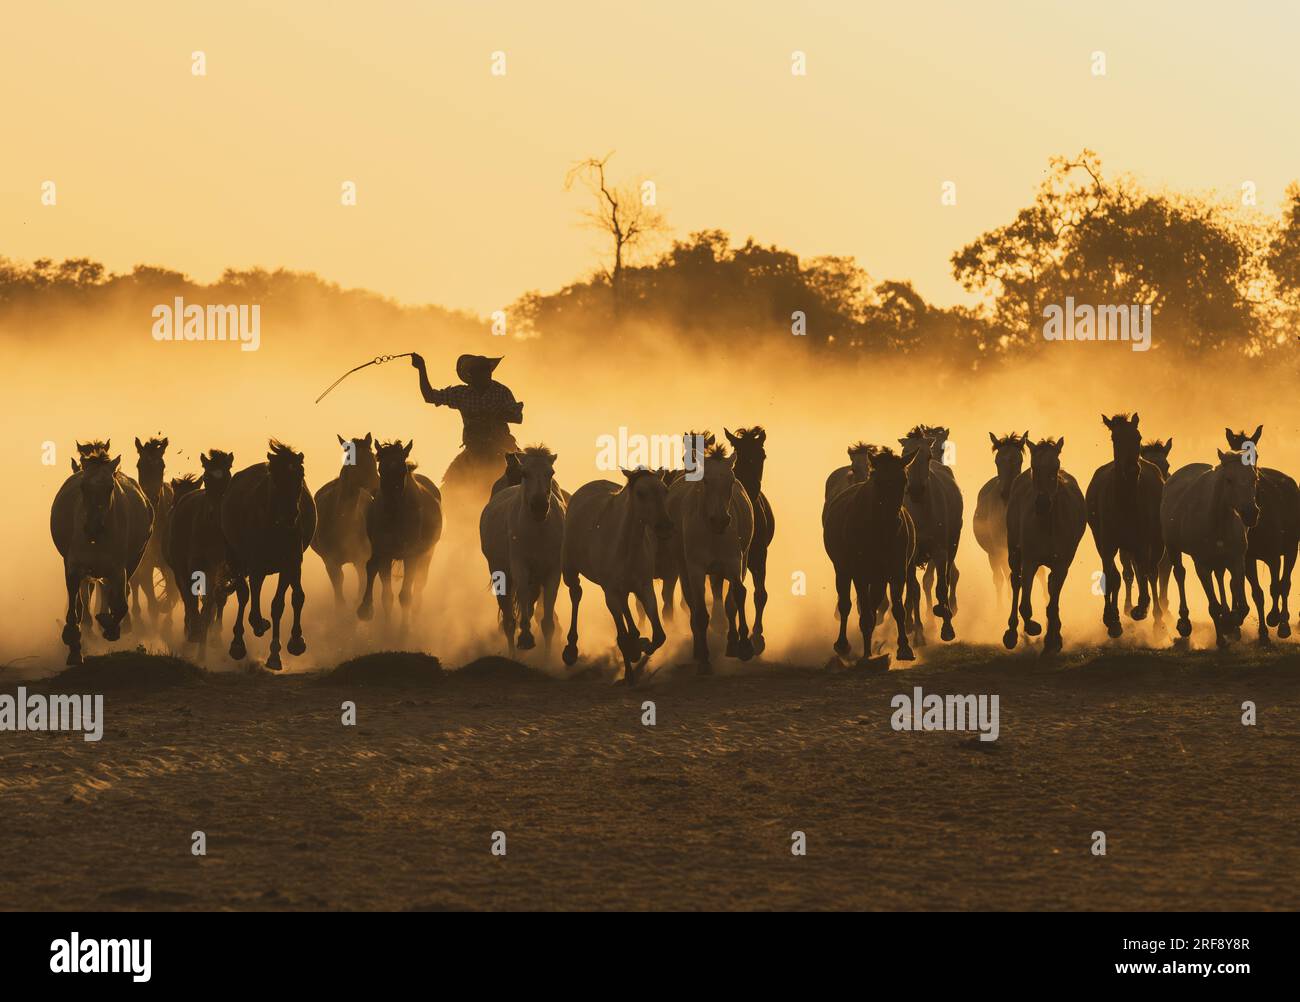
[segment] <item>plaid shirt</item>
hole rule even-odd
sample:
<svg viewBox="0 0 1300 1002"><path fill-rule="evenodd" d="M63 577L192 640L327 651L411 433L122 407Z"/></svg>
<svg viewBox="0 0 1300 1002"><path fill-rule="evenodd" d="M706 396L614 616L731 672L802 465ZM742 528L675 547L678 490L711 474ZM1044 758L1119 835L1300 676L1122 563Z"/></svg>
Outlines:
<svg viewBox="0 0 1300 1002"><path fill-rule="evenodd" d="M510 388L492 379L481 389L463 384L433 390L431 403L447 406L460 411L464 422L463 445L492 445L510 437L507 423L522 423L522 406L515 399Z"/></svg>

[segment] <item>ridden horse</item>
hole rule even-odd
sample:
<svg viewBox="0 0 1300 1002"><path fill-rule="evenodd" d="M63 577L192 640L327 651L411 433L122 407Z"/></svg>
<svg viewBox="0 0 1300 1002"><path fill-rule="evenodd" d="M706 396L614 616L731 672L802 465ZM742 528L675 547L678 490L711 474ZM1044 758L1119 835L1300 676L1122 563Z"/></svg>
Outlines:
<svg viewBox="0 0 1300 1002"><path fill-rule="evenodd" d="M572 666L578 658L578 614L582 595L581 575L602 587L607 607L613 619L627 683L634 683L647 657L661 646L666 638L658 613L653 589L656 541L671 538L673 529L666 507L668 489L660 475L645 469L623 471L624 485L604 480L591 481L573 494L567 511L562 549L562 574L571 599L571 624L563 654L564 664ZM650 617L653 634L649 641L641 637L629 609L629 595L635 595Z"/></svg>
<svg viewBox="0 0 1300 1002"><path fill-rule="evenodd" d="M993 575L998 603L1002 603L1004 586L1008 581L1006 512L1012 485L1022 471L1024 450L1030 440L1027 430L1021 437L1013 433L1000 438L990 431L989 436L994 454L996 475L986 482L979 491L972 526L977 542L987 554Z"/></svg>
<svg viewBox="0 0 1300 1002"><path fill-rule="evenodd" d="M234 453L213 449L200 456L203 472L200 489L186 493L176 502L164 547L164 556L177 582L184 607L185 639L198 645L200 659L206 656L208 634L214 619L224 606L231 590L226 538L221 527L222 504L231 480Z"/></svg>
<svg viewBox="0 0 1300 1002"><path fill-rule="evenodd" d="M138 454L137 481L154 509L154 529L140 562L130 581L131 609L133 616L139 618L141 609L140 592L144 594L151 622L156 626L160 612L169 614L177 599L177 584L163 558L162 552L174 503L172 487L165 479L165 455L169 442L168 438L153 437L143 444L138 437L133 441ZM155 569L162 578L162 602L155 593Z"/></svg>
<svg viewBox="0 0 1300 1002"><path fill-rule="evenodd" d="M746 560L753 582L754 604L754 620L750 635L755 654L761 654L765 647L763 628L763 616L768 597L766 586L768 552L775 533L775 517L769 501L761 489L766 455L764 446L767 433L760 425L749 429L741 428L735 435L723 428L736 453L735 475L750 498L753 507L754 529Z"/></svg>
<svg viewBox="0 0 1300 1002"><path fill-rule="evenodd" d="M1139 414L1101 417L1111 436L1114 460L1096 469L1086 491L1087 520L1100 558L1104 599L1102 621L1113 640L1123 634L1119 606L1120 575L1115 560L1117 553L1124 555L1136 571L1139 592L1138 603L1128 613L1135 622L1143 620L1152 606L1156 632L1162 631L1163 611L1158 598L1158 572L1164 546L1160 523L1160 507L1164 483L1159 468L1140 458L1141 437L1138 426Z"/></svg>
<svg viewBox="0 0 1300 1002"><path fill-rule="evenodd" d="M865 482L870 475L871 457L881 451L880 447L860 441L848 446L847 453L850 461L849 465L836 468L827 478L824 490L824 501L828 501L838 492L851 484Z"/></svg>
<svg viewBox="0 0 1300 1002"><path fill-rule="evenodd" d="M1191 555L1207 599L1219 647L1241 634L1239 628L1246 608L1245 583L1249 531L1259 521L1260 511L1257 502L1258 471L1253 451L1218 451L1218 466L1200 463L1188 464L1172 475L1166 484L1160 513L1165 545L1179 593L1180 603L1177 631L1184 639L1192 633L1185 587L1184 553ZM1267 629L1261 594L1258 598L1260 642L1267 642ZM1223 574L1231 574L1231 608L1223 584Z"/></svg>
<svg viewBox="0 0 1300 1002"><path fill-rule="evenodd" d="M920 592L916 577L916 532L904 502L909 466L928 462L927 454L916 451L907 460L886 449L872 454L870 477L845 487L825 502L822 517L824 546L835 570L840 626L834 650L843 660L852 650L847 638L847 618L852 606L851 588L856 590L864 652L857 666L888 668L889 657L871 658L872 637L876 624L876 611L889 597L897 629L897 659L911 661L914 656L907 637L906 610L916 602L908 595Z"/></svg>
<svg viewBox="0 0 1300 1002"><path fill-rule="evenodd" d="M402 616L402 628L408 626L412 607L418 612L434 547L441 537L444 524L440 490L429 478L414 472L417 465L409 460L414 440L404 444L396 440L376 446L379 488L366 505L365 519L370 555L366 563L366 586L357 614L361 620L373 618L373 585L377 573L383 581L385 615L389 613L391 604L389 584L393 562L403 562L402 586L398 597Z"/></svg>
<svg viewBox="0 0 1300 1002"><path fill-rule="evenodd" d="M511 658L515 656L515 625L519 627L518 649L527 650L536 647L531 625L537 599L542 601L540 624L544 640L544 656L549 659L555 626L555 603L561 575L561 560L567 499L554 482L554 465L558 457L544 446L531 446L512 456L520 478L519 483L494 492L480 516L480 546L486 558Z"/></svg>
<svg viewBox="0 0 1300 1002"><path fill-rule="evenodd" d="M754 654L745 612L747 555L754 535L755 520L753 504L735 474L737 454L727 455L723 447L715 445L703 457L703 476L698 480L678 479L668 491L668 514L673 526L673 541L684 593L690 609L695 661L703 674L710 670L708 631L710 619L705 596L705 581L726 583L725 613L727 626L726 656L748 661ZM721 587L714 585L714 616L718 615L717 597Z"/></svg>
<svg viewBox="0 0 1300 1002"><path fill-rule="evenodd" d="M1021 473L1013 483L1007 514L1008 563L1011 582L1011 610L1003 641L1006 648L1013 649L1018 643L1017 610L1024 620L1024 632L1030 636L1037 636L1043 629L1032 617L1032 586L1039 567L1048 567L1047 631L1043 643L1043 654L1059 651L1062 645L1059 596L1086 526L1086 503L1075 478L1061 468L1059 458L1065 441L1048 438L1030 445L1030 469Z"/></svg>
<svg viewBox="0 0 1300 1002"><path fill-rule="evenodd" d="M68 605L62 639L68 648L67 665L81 664L81 626L83 615L89 616L89 589L83 590L83 582L94 581L101 585L101 610L95 617L106 640L119 640L122 621L127 616L127 580L136 569L149 542L153 526L153 508L136 481L119 472L120 456L110 459L107 451L83 452L79 470L65 480L52 503L50 525L52 539L63 560Z"/></svg>
<svg viewBox="0 0 1300 1002"><path fill-rule="evenodd" d="M236 661L247 655L242 631L245 609L249 609L249 625L259 638L271 626L272 636L266 667L280 670L280 628L287 590L292 589L293 620L287 648L289 655L299 656L307 650L301 627L301 612L306 598L301 579L302 556L314 535L317 518L313 497L305 482L304 456L272 438L266 461L248 467L233 476L221 504L221 530L227 542L231 576L238 606L229 653ZM264 579L272 574L279 575L271 607L272 620L268 623L261 615L260 594Z"/></svg>
<svg viewBox="0 0 1300 1002"><path fill-rule="evenodd" d="M1300 539L1300 489L1294 479L1276 469L1260 467L1257 497L1260 514L1258 522L1249 531L1246 573L1257 607L1262 597L1256 563L1261 560L1268 566L1270 574L1270 592L1272 603L1267 616L1267 625L1276 627L1279 637L1286 638L1292 633L1289 623L1289 597L1292 573L1297 557L1297 546ZM1257 447L1263 431L1261 424L1251 437L1225 428L1226 439L1233 449L1246 449L1245 443L1250 442L1253 455L1257 458Z"/></svg>
<svg viewBox="0 0 1300 1002"><path fill-rule="evenodd" d="M317 491L314 499L318 515L318 527L311 543L312 548L322 559L334 591L336 607L342 607L345 602L343 566L351 564L357 577L359 593L370 548L365 522L365 514L372 496L379 486L379 478L371 434L367 433L364 438L345 439L340 435L336 435L343 450L343 462L338 477L330 481Z"/></svg>
<svg viewBox="0 0 1300 1002"><path fill-rule="evenodd" d="M916 535L916 565L927 565L923 582L928 607L931 602L931 579L935 586L932 613L942 620L941 639L949 642L956 637L951 621L955 611L955 560L962 524L962 498L950 468L938 461L939 441L946 441L946 430L941 438L929 438L912 435L899 440L905 457L919 454L920 460L907 463L907 489L903 501L913 522ZM911 595L914 603L908 612L915 635L914 641L918 646L926 643L918 593Z"/></svg>

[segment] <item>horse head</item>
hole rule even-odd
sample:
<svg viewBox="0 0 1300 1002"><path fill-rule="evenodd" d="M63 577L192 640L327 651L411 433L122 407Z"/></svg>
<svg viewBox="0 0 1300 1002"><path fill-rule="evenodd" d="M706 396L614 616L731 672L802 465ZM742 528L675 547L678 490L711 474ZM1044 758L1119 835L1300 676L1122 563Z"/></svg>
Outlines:
<svg viewBox="0 0 1300 1002"><path fill-rule="evenodd" d="M1244 431L1234 432L1230 429L1225 427L1225 435L1229 445L1234 450L1242 450L1246 448L1245 443L1250 441L1252 450L1258 446L1262 433L1262 425L1259 425L1253 435L1247 436Z"/></svg>
<svg viewBox="0 0 1300 1002"><path fill-rule="evenodd" d="M408 462L410 453L413 447L413 440L404 444L398 439L384 443L376 443L376 454L379 485L379 495L386 505L396 505L402 497L404 489L412 467Z"/></svg>
<svg viewBox="0 0 1300 1002"><path fill-rule="evenodd" d="M912 455L912 460L907 463L907 495L915 502L919 502L925 495L928 488L930 476L930 461L935 458L935 440L925 436L910 434L898 440L905 456Z"/></svg>
<svg viewBox="0 0 1300 1002"><path fill-rule="evenodd" d="M210 449L207 454L201 454L200 459L203 469L202 481L204 490L210 494L214 500L221 500L230 481L234 458L233 453Z"/></svg>
<svg viewBox="0 0 1300 1002"><path fill-rule="evenodd" d="M1063 436L1060 440L1048 438L1030 445L1031 476L1035 495L1035 510L1038 515L1045 516L1050 512L1059 486L1060 456L1065 441Z"/></svg>
<svg viewBox="0 0 1300 1002"><path fill-rule="evenodd" d="M1168 479L1170 468L1168 457L1172 447L1173 439L1172 437L1163 443L1158 439L1143 443L1140 449L1140 457L1156 466L1164 478Z"/></svg>
<svg viewBox="0 0 1300 1002"><path fill-rule="evenodd" d="M97 543L104 532L112 506L116 483L116 474L120 464L120 456L110 459L107 452L97 451L83 456L80 487L85 515L85 531L88 542Z"/></svg>
<svg viewBox="0 0 1300 1002"><path fill-rule="evenodd" d="M632 513L644 526L651 528L659 539L666 539L671 535L673 526L667 510L667 487L662 476L643 467L633 470L622 470L627 482L624 489L628 492L629 502Z"/></svg>
<svg viewBox="0 0 1300 1002"><path fill-rule="evenodd" d="M928 460L919 449L903 455L895 455L891 449L877 449L871 453L869 458L870 470L869 481L872 485L875 507L882 512L896 512L902 504L905 491L908 485L911 467L918 464L928 465Z"/></svg>
<svg viewBox="0 0 1300 1002"><path fill-rule="evenodd" d="M714 533L721 534L728 528L732 519L731 504L732 494L736 483L735 468L737 461L737 453L728 455L724 447L715 445L705 454L702 480L704 517L707 524Z"/></svg>
<svg viewBox="0 0 1300 1002"><path fill-rule="evenodd" d="M269 484L271 521L274 526L284 528L295 525L299 515L299 507L305 479L304 454L295 451L289 446L272 439L267 457L269 468Z"/></svg>
<svg viewBox="0 0 1300 1002"><path fill-rule="evenodd" d="M1131 415L1119 414L1109 418L1102 414L1102 421L1111 433L1114 462L1119 466L1132 469L1137 467L1141 446L1141 437L1138 427L1139 416L1136 412Z"/></svg>
<svg viewBox="0 0 1300 1002"><path fill-rule="evenodd" d="M1256 497L1259 470L1254 462L1254 451L1234 449L1228 452L1217 451L1219 462L1216 471L1220 477L1225 501L1239 516L1247 529L1255 526L1260 515Z"/></svg>
<svg viewBox="0 0 1300 1002"><path fill-rule="evenodd" d="M990 431L989 435L994 453L1001 498L1005 502L1009 500L1012 484L1022 471L1024 450L1029 441L1029 435L1027 430L1022 437L1012 433L1000 439Z"/></svg>
<svg viewBox="0 0 1300 1002"><path fill-rule="evenodd" d="M521 490L525 506L538 522L545 521L549 514L553 495L554 465L558 457L543 445L526 447L521 453L510 453L519 469Z"/></svg>
<svg viewBox="0 0 1300 1002"><path fill-rule="evenodd" d="M766 437L765 429L760 426L749 428L741 428L735 434L724 428L724 434L732 446L737 458L735 466L737 477L743 482L756 488L761 484L766 456L764 445Z"/></svg>
<svg viewBox="0 0 1300 1002"><path fill-rule="evenodd" d="M870 477L872 469L872 457L882 451L880 447L866 443L861 440L848 447L847 452L854 482L864 482Z"/></svg>
<svg viewBox="0 0 1300 1002"><path fill-rule="evenodd" d="M339 480L342 487L349 492L363 491L372 493L379 488L379 480L378 469L374 452L372 448L372 436L368 432L364 438L345 439L340 435L336 435L339 443L344 449L344 461L339 474Z"/></svg>
<svg viewBox="0 0 1300 1002"><path fill-rule="evenodd" d="M134 442L138 455L137 470L139 484L151 498L155 499L163 481L165 470L164 456L168 445L168 438L153 437L144 443L137 437Z"/></svg>

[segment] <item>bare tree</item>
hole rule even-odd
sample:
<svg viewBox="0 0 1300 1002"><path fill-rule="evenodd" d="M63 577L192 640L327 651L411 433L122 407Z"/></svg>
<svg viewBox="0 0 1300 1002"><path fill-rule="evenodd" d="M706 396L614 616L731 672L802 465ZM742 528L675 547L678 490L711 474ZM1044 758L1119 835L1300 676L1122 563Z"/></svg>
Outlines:
<svg viewBox="0 0 1300 1002"><path fill-rule="evenodd" d="M625 262L632 252L653 236L668 231L667 223L662 213L643 197L642 191L635 185L615 186L606 178L606 168L613 155L612 151L601 158L588 158L572 165L566 176L565 191L571 190L575 182L581 182L595 198L595 208L584 211L583 215L591 227L609 235L613 243L613 268L604 270L610 281L615 313L619 310L622 274Z"/></svg>

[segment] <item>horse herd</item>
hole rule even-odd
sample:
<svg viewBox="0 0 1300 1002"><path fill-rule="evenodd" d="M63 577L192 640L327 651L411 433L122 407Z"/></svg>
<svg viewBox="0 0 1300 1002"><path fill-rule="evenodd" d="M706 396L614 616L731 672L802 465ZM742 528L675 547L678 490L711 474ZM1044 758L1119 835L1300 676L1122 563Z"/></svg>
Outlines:
<svg viewBox="0 0 1300 1002"><path fill-rule="evenodd" d="M166 438L136 439L138 481L123 473L108 441L77 444L78 455L51 508L51 534L64 562L68 607L63 633L69 664L81 663L82 632L97 590L100 631L111 642L129 626L128 606L155 619L183 602L186 639L204 656L210 629L233 592L238 601L229 654L245 658L244 615L256 637L272 630L267 668L280 669L281 619L291 592L290 655L304 653L302 557L309 546L322 558L339 606L344 606L343 567L352 564L362 584L357 617L373 618L375 577L379 577L385 614L391 614L393 565L401 561L401 626L416 612L444 523L442 492L409 461L413 444L366 437L338 440L344 452L340 474L313 495L305 484L304 455L272 439L266 461L233 472L234 454L214 448L201 456L202 476L165 477ZM1086 527L1090 529L1101 561L1102 621L1112 638L1123 634L1118 591L1124 582L1124 614L1162 630L1171 573L1179 591L1178 634L1191 634L1183 555L1190 556L1205 592L1219 645L1241 638L1248 584L1258 615L1259 641L1289 636L1289 589L1300 536L1300 488L1285 474L1256 465L1262 426L1249 436L1229 430L1216 465L1192 463L1170 474L1171 441L1142 442L1136 413L1103 417L1115 458L1095 471L1085 493L1060 463L1065 439L991 435L995 474L980 489L973 518L974 535L989 560L1000 602L1011 585L1005 647L1042 633L1044 653L1061 649L1060 593ZM710 625L725 626L725 655L745 660L764 650L767 556L776 529L773 510L762 490L766 433L758 426L725 432L730 451L707 432L687 432L682 470L622 470L623 481L593 480L571 494L556 483L556 455L541 445L508 454L479 516L479 541L509 652L533 649L535 617L549 656L560 580L569 592L571 618L562 660L575 664L583 577L600 588L615 627L626 680L635 682L666 637L679 583L690 618L694 660L707 673L710 663ZM946 458L949 429L917 424L893 448L857 442L825 483L822 538L835 572L838 658L851 659L848 623L855 591L863 646L858 667L888 666L872 632L892 612L897 659L908 661L926 640L923 610L931 611L943 641L954 640L963 498ZM1046 631L1034 618L1032 592L1036 578L1046 590ZM263 580L278 576L268 622L260 611ZM1266 612L1256 562L1269 566L1272 604ZM747 576L753 583L753 627L747 617Z"/></svg>

